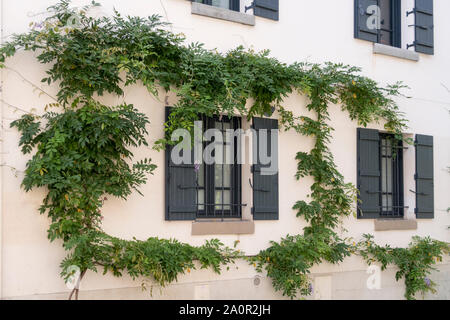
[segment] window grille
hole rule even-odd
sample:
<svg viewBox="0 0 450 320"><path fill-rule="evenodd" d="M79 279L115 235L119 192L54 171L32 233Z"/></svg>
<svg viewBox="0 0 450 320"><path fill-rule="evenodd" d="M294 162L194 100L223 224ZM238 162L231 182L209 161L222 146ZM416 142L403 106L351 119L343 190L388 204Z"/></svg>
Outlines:
<svg viewBox="0 0 450 320"><path fill-rule="evenodd" d="M223 144L219 144L215 150L219 154L212 154L218 163L212 164L207 164L203 163L197 167L197 176L196 180L197 196L197 218L242 218L242 207L246 205L241 205L241 167L238 163L237 158L239 145L237 136L227 134L227 130L235 130L240 128L240 119L224 117L221 118L215 117L203 119L204 130L213 129L219 130L222 134L223 138ZM203 141L203 147L205 148L207 144L214 143L214 137L212 141ZM228 157L232 160L230 164L227 160ZM219 159L223 161L217 161Z"/></svg>
<svg viewBox="0 0 450 320"><path fill-rule="evenodd" d="M382 133L380 142L381 180L381 191L380 195L381 199L381 217L404 217L404 212L403 179L403 146L401 141L396 145L393 135L383 134Z"/></svg>
<svg viewBox="0 0 450 320"><path fill-rule="evenodd" d="M213 6L231 10L236 11L240 11L240 1L238 0L195 0L194 2L202 3L205 4Z"/></svg>

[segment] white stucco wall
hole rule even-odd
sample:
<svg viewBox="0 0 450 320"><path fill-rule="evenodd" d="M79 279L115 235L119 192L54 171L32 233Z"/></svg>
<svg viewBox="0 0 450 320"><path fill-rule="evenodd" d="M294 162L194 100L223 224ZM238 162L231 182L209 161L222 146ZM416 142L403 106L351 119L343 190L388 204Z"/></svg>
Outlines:
<svg viewBox="0 0 450 320"><path fill-rule="evenodd" d="M435 56L420 55L420 62L415 62L372 53L372 43L353 39L353 0L280 1L280 22L257 18L255 27L190 14L192 5L186 0L103 0L102 13L109 14L113 6L122 13L145 16L157 13L172 23L172 31L184 33L189 41L206 43L206 47L225 51L240 45L258 50L271 49L272 55L283 61L341 62L362 67L364 74L382 83L403 81L412 88L407 94L411 99L399 98L400 107L410 121L409 134L426 134L435 136L435 220L419 221L417 230L375 232L373 220L362 221L352 217L345 219L344 224L348 236L359 238L364 233L375 234L377 242L406 247L413 235L430 236L436 239L450 241L450 215L445 211L449 206L450 175L445 170L450 164L450 94L443 85L450 87L450 42L448 38L450 22L446 17L450 4L447 0L435 0ZM49 243L46 236L48 220L37 212L46 190L37 190L26 194L19 188L27 159L20 152L18 131L9 129L9 124L22 114L13 107L43 112L43 106L53 100L35 91L30 83L36 84L54 96L58 90L41 84L46 68L35 61L32 54L20 52L6 64L9 68L2 70L1 110L2 116L1 164L6 165L0 168L1 217L0 234L0 298L66 298L68 290L59 275L59 264L65 255L60 242ZM104 206L104 231L119 237L145 239L149 237L173 238L196 245L211 237L191 237L191 222L168 222L164 220L164 154L153 151L150 147L137 150L136 158L151 157L158 168L147 184L141 190L145 196L132 195L127 202L111 199ZM307 200L311 179L295 180L296 152L309 150L314 142L293 132L282 132L279 137L280 183L280 221L257 221L255 234L243 236L219 236L223 242L231 247L236 239L241 241L239 248L250 255L268 246L269 241L300 232L306 223L296 217L292 207L297 200ZM239 270L234 269L219 276L207 271L196 271L182 277L178 283L160 293L155 290L155 298L212 298L216 299L241 298L282 298L271 289L270 281L265 278L258 288L252 283L256 272L244 263L238 263ZM316 281L324 284L322 297L343 298L403 298L403 284L395 282L392 268L384 274L382 291L369 292L366 288L366 266L358 257L351 257L339 266L321 265L313 269L313 276L331 276L331 281ZM356 125L336 105L331 110L332 124L335 130L331 147L337 164L347 181L356 184ZM2 42L13 33L26 31L30 22L43 20L43 11L55 1L1 0ZM165 95L156 100L141 85L125 88L124 98L101 97L107 104L132 103L151 119L149 141L153 142L163 136ZM135 288L141 284L125 277L121 279L89 273L83 282L81 298L150 298ZM414 189L414 147L405 152L405 192L408 217L414 217L415 196L407 190ZM450 298L450 266L447 258L441 265L441 274L435 276L441 286L437 297ZM299 114L307 114L305 97L292 95L285 100L285 107ZM251 204L251 190L247 183L250 173L243 168L243 202ZM403 47L413 39L412 28L405 27L403 33ZM404 10L412 6L412 0L406 0ZM409 19L404 18L403 25L412 24ZM17 177L8 165L18 169ZM243 215L250 216L250 204ZM173 102L173 95L169 95L169 102ZM375 123L372 128L383 128Z"/></svg>

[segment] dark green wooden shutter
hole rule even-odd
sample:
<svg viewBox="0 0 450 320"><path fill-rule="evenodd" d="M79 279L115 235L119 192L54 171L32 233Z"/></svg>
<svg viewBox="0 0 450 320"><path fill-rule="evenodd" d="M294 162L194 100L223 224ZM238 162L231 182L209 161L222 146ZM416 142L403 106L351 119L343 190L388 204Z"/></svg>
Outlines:
<svg viewBox="0 0 450 320"><path fill-rule="evenodd" d="M434 53L434 28L433 5L433 0L415 0L415 51L421 53L433 55Z"/></svg>
<svg viewBox="0 0 450 320"><path fill-rule="evenodd" d="M279 0L254 0L254 15L278 21L279 19Z"/></svg>
<svg viewBox="0 0 450 320"><path fill-rule="evenodd" d="M358 202L358 219L374 219L380 217L381 207L381 190L380 179L381 175L380 160L380 139L379 132L376 130L359 128L357 132L357 171L357 186L359 191Z"/></svg>
<svg viewBox="0 0 450 320"><path fill-rule="evenodd" d="M415 177L416 183L416 207L415 212L418 219L430 219L434 218L434 177L433 154L433 136L417 135L415 143L416 149L416 173Z"/></svg>
<svg viewBox="0 0 450 320"><path fill-rule="evenodd" d="M356 38L373 42L378 42L378 29L368 29L367 22L370 15L367 11L368 7L372 5L377 5L377 0L355 0L354 17L354 37Z"/></svg>
<svg viewBox="0 0 450 320"><path fill-rule="evenodd" d="M173 147L168 147L166 150L166 157L165 161L166 173L166 220L174 221L181 220L196 220L197 209L196 200L197 202L196 177L195 166L190 164L175 165L170 157ZM168 119L171 108L167 107L166 110L166 122Z"/></svg>
<svg viewBox="0 0 450 320"><path fill-rule="evenodd" d="M264 129L268 130L267 137L267 148L270 155L274 160L274 157L278 157L278 142L274 149L276 150L274 155L270 154L271 146L271 130L274 129L278 130L278 120L258 118L253 118L253 127L256 132L258 140L253 142L253 155L255 163L252 168L253 174L253 207L252 211L254 220L279 220L279 179L278 168L270 175L263 175L261 171L262 167L268 169L269 165L262 165L259 157L260 139L260 130Z"/></svg>

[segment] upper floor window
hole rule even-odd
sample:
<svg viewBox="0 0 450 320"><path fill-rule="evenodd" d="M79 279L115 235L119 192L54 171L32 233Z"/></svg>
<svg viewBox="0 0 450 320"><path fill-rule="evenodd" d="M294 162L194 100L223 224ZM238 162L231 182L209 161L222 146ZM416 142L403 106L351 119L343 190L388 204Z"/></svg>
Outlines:
<svg viewBox="0 0 450 320"><path fill-rule="evenodd" d="M401 47L401 0L356 0L355 5L355 37L361 39L392 46Z"/></svg>
<svg viewBox="0 0 450 320"><path fill-rule="evenodd" d="M402 40L401 35L406 33L406 36L410 34L409 29L414 35L414 42L407 39L403 45L403 49L408 49L412 46L418 52L432 55L434 52L434 23L433 0L414 0L414 8L408 13L405 4L408 2L400 0L355 0L354 29L354 37L360 39L395 47L402 48Z"/></svg>
<svg viewBox="0 0 450 320"><path fill-rule="evenodd" d="M401 47L401 0L379 0L378 4L380 11L380 27L378 31L378 37L377 42L383 44L397 47Z"/></svg>
<svg viewBox="0 0 450 320"><path fill-rule="evenodd" d="M235 11L240 11L240 0L195 0L195 2L214 6Z"/></svg>
<svg viewBox="0 0 450 320"><path fill-rule="evenodd" d="M191 0L192 4L192 13L195 14L244 24L255 26L255 16L277 21L279 20L279 0L257 0L242 2L239 0Z"/></svg>

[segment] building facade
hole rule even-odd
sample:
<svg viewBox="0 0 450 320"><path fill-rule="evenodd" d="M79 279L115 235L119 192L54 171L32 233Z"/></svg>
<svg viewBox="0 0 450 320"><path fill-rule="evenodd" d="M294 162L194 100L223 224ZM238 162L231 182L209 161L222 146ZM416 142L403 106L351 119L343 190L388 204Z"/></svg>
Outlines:
<svg viewBox="0 0 450 320"><path fill-rule="evenodd" d="M404 137L416 140L416 146L395 146L401 156L392 158L390 142L381 124L370 124L367 129L359 128L338 105L331 107L332 125L335 129L330 147L339 170L346 179L360 189L364 214L357 213L343 220L346 236L360 239L363 234L372 233L378 243L406 247L414 235L428 236L441 241L450 241L449 191L450 187L450 81L450 42L448 38L450 23L445 14L450 8L450 2L443 0L351 0L289 1L213 0L193 1L179 0L143 1L106 0L90 14L109 15L114 8L124 14L142 16L158 14L171 23L170 30L175 33L183 33L189 42L202 42L208 48L224 52L239 46L256 50L270 49L271 55L284 62L306 61L321 63L328 61L362 67L362 73L383 85L401 80L411 88L397 101L410 126ZM239 249L251 256L289 234L299 234L306 225L291 209L298 200L308 200L312 178L295 180L297 152L311 150L314 141L290 131L278 133L278 173L271 181L259 180L250 164L242 164L238 172L233 166L220 168L223 179L203 183L200 191L180 190L179 184L187 179L181 169L171 166L165 153L152 150L152 143L164 137L166 106L176 103L176 94L161 91L160 99L155 98L141 85L126 87L124 96L119 99L107 95L98 99L111 106L124 101L133 104L150 118L149 137L150 147L136 150L136 158L150 157L159 168L141 190L144 196L133 194L127 202L111 199L105 203L103 227L107 233L124 239L171 238L197 246L212 238L217 238L231 247L239 239ZM37 84L54 96L58 89L41 83L46 70L30 53L20 52L7 61L7 68L1 70L2 137L1 141L0 274L0 299L66 299L70 291L60 276L59 265L65 254L59 242L49 243L47 237L48 219L37 212L46 190L25 193L20 186L27 160L18 147L19 133L8 125L18 117L18 107L39 112L52 100L34 90ZM139 281L92 273L87 274L81 285L80 299L283 299L282 295L273 290L270 279L242 261L220 275L204 270L193 271L166 288L143 292ZM338 265L322 264L311 269L314 289L311 299L403 299L405 283L395 280L395 267L380 273L381 281L378 289L369 288L367 282L372 273L361 258L353 256ZM30 23L44 20L46 8L54 1L1 0L2 43L15 33L25 32ZM276 129L279 115L275 113L264 120L249 122L245 119L210 121L205 125L223 129L237 127L245 130L254 127ZM439 292L427 299L450 299L450 260L447 256L432 276ZM298 115L309 114L305 96L292 94L283 101L284 107ZM214 175L215 168L202 168L206 174ZM73 1L74 6L84 5L84 1Z"/></svg>

